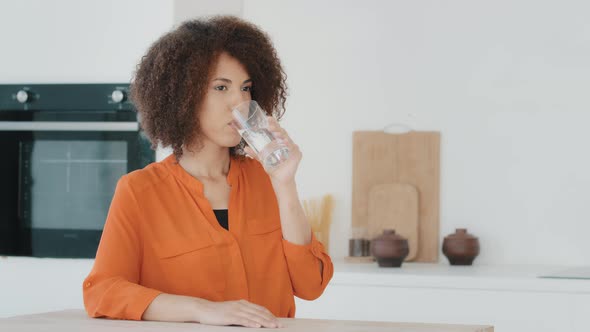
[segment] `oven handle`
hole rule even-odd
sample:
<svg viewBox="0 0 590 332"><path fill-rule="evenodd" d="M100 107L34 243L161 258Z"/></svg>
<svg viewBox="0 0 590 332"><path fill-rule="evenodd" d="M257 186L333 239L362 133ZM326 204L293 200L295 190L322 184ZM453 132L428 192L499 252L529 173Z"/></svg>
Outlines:
<svg viewBox="0 0 590 332"><path fill-rule="evenodd" d="M136 122L86 122L72 121L68 122L40 121L31 122L17 121L0 121L0 131L102 131L125 132L134 132L139 131L139 124Z"/></svg>

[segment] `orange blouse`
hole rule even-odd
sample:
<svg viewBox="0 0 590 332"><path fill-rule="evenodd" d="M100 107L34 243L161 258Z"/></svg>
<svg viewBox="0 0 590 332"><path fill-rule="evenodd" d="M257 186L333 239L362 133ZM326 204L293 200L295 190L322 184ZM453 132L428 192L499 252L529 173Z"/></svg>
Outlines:
<svg viewBox="0 0 590 332"><path fill-rule="evenodd" d="M214 301L225 301L243 299L267 307L276 317L295 317L294 296L309 300L319 297L333 275L333 265L322 244L312 234L312 242L306 245L296 245L283 239L277 201L268 175L257 161L246 158L232 158L227 180L231 188L229 203L229 231L220 226L208 201L203 193L203 185L182 168L172 154L166 159L125 175L119 180L109 211L92 271L83 282L84 305L89 316L139 320L153 299L161 293L191 296ZM320 275L320 260L324 265Z"/></svg>

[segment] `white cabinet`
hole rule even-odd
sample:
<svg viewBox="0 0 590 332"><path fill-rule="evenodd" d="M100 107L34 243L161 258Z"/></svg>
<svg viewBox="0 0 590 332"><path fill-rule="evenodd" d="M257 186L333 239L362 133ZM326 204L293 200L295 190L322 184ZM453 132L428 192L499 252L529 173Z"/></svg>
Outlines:
<svg viewBox="0 0 590 332"><path fill-rule="evenodd" d="M335 261L335 275L325 292L319 299L310 302L297 299L297 317L345 320L360 320L494 325L497 331L507 332L590 331L590 280L543 279L536 276L563 269L559 267L521 266L488 266L452 267L445 264L428 264L406 263L400 268L379 268L374 264L353 264ZM49 259L14 257L0 258L0 317L66 309L83 309L81 284L93 265L92 259Z"/></svg>
<svg viewBox="0 0 590 332"><path fill-rule="evenodd" d="M92 268L93 259L63 259L20 257L0 257L0 318L18 315L60 310L67 309L83 309L82 290L82 284L83 280Z"/></svg>
<svg viewBox="0 0 590 332"><path fill-rule="evenodd" d="M496 331L520 332L527 331L590 331L590 280L546 279L537 276L561 269L557 267L521 266L485 266L457 267L444 264L405 264L400 268L379 268L374 264L335 262L335 276L324 293L318 300L309 302L297 298L297 317L305 318L442 323L495 325Z"/></svg>

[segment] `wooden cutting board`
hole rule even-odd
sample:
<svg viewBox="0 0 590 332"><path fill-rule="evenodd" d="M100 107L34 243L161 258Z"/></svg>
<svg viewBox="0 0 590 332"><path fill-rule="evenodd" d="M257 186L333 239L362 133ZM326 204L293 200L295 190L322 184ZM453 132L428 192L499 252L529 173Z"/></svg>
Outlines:
<svg viewBox="0 0 590 332"><path fill-rule="evenodd" d="M410 261L415 259L418 251L419 237L418 233L419 203L418 192L415 186L409 184L395 183L391 183L372 186L369 192L368 211L368 228L367 228L369 240L381 235L384 229L394 229L396 233L408 239L409 253L405 260Z"/></svg>
<svg viewBox="0 0 590 332"><path fill-rule="evenodd" d="M368 227L368 211L369 193L373 185L392 183L405 183L413 185L417 188L419 194L418 251L414 262L437 262L439 249L439 224L440 132L424 132L412 131L400 134L392 134L381 131L360 131L353 133L353 181L352 204L352 227Z"/></svg>

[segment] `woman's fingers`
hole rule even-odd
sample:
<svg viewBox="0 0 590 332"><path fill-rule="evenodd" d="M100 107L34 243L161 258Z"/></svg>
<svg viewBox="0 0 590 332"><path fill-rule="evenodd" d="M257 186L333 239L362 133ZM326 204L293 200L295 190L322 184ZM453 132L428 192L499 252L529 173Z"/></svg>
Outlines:
<svg viewBox="0 0 590 332"><path fill-rule="evenodd" d="M240 319L244 319L249 321L254 322L260 326L257 327L265 327L274 328L278 327L278 322L266 318L259 313L253 311L253 309L245 309L245 308L241 311L236 313L236 314L239 318Z"/></svg>
<svg viewBox="0 0 590 332"><path fill-rule="evenodd" d="M237 313L241 318L256 322L256 323L262 325L260 326L275 328L279 326L278 320L274 316L270 311L263 307L254 304L244 300L238 302L241 307Z"/></svg>
<svg viewBox="0 0 590 332"><path fill-rule="evenodd" d="M238 325L257 328L263 327L274 328L281 327L278 321L271 312L264 308L244 300L239 300L235 301L211 302L207 301L203 302L203 305L197 315L197 321L203 324L216 325Z"/></svg>
<svg viewBox="0 0 590 332"><path fill-rule="evenodd" d="M259 160L257 155L254 152L249 146L245 146L244 148L244 152L250 157L254 159Z"/></svg>
<svg viewBox="0 0 590 332"><path fill-rule="evenodd" d="M248 308L255 311L255 312L259 312L263 314L268 318L274 320L276 320L276 318L268 309L263 306L258 305L254 303L244 300L240 300L239 303Z"/></svg>
<svg viewBox="0 0 590 332"><path fill-rule="evenodd" d="M268 123L268 129L276 139L290 150L290 155L289 159L301 159L301 152L298 145L296 145L287 132L287 131L280 126L275 118L271 116L267 117ZM249 146L245 146L244 151L248 156L261 162L256 153Z"/></svg>
<svg viewBox="0 0 590 332"><path fill-rule="evenodd" d="M275 326L280 328L283 327L282 325L276 317L265 307L249 302L247 303L254 307L254 309L255 309L263 313L277 325Z"/></svg>
<svg viewBox="0 0 590 332"><path fill-rule="evenodd" d="M285 129L280 126L274 117L268 117L269 126L268 129L272 132L275 137L284 139L286 141L292 144L294 144L292 140Z"/></svg>
<svg viewBox="0 0 590 332"><path fill-rule="evenodd" d="M240 325L245 327L258 328L262 327L262 324L258 323L257 321L253 320L243 317L238 317L237 319L236 317L235 323L231 325Z"/></svg>
<svg viewBox="0 0 590 332"><path fill-rule="evenodd" d="M274 315L266 308L255 304L250 302L246 302L245 304L248 309L246 309L251 311L252 313L261 315L266 319L272 322L277 323L278 323L278 321Z"/></svg>

